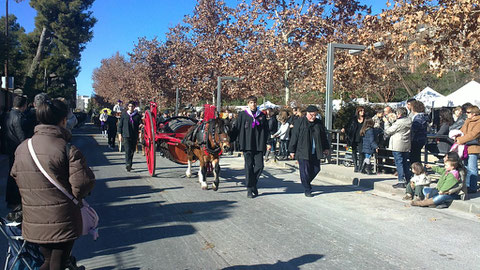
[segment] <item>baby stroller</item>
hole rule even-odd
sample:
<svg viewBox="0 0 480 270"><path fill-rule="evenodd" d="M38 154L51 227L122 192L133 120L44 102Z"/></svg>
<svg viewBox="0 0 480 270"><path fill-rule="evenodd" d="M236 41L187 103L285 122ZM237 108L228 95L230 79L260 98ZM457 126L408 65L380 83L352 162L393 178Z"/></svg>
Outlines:
<svg viewBox="0 0 480 270"><path fill-rule="evenodd" d="M39 246L35 244L30 243L23 239L22 234L21 227L21 223L8 221L4 218L0 218L0 230L2 234L7 238L8 246L4 270L9 270L16 269L14 270L27 269L32 270L39 269L42 264L44 260L43 256L39 250Z"/></svg>

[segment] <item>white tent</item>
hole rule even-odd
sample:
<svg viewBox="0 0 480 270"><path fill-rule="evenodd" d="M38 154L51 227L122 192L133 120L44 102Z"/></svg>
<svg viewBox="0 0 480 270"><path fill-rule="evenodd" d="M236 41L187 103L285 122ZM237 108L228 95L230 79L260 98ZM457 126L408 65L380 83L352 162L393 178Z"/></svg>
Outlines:
<svg viewBox="0 0 480 270"><path fill-rule="evenodd" d="M279 106L270 102L271 101L267 101L265 102L259 106L260 111L261 110L264 110L270 108L278 108Z"/></svg>
<svg viewBox="0 0 480 270"><path fill-rule="evenodd" d="M446 97L448 101L448 105L446 106L460 106L468 102L472 103L474 105L480 106L480 84L475 81L471 81Z"/></svg>
<svg viewBox="0 0 480 270"><path fill-rule="evenodd" d="M413 97L415 99L422 102L425 106L425 107L430 108L433 106L437 107L437 100L440 100L445 98L446 97L431 88L427 86L426 88L425 88ZM405 107L407 102L406 100L401 102L398 105L398 107Z"/></svg>

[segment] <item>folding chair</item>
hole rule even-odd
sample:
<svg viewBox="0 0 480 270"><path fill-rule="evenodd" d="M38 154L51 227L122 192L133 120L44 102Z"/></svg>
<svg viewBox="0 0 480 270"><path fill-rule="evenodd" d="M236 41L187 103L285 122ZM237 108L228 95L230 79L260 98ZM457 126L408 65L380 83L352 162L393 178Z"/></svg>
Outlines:
<svg viewBox="0 0 480 270"><path fill-rule="evenodd" d="M7 254L5 263L4 270L10 270L14 268L19 269L27 269L31 270L38 269L43 262L43 257L39 250L38 245L30 243L23 239L21 235L21 230L20 223L11 223L4 219L5 218L0 218L0 230L2 234L6 237L8 244Z"/></svg>

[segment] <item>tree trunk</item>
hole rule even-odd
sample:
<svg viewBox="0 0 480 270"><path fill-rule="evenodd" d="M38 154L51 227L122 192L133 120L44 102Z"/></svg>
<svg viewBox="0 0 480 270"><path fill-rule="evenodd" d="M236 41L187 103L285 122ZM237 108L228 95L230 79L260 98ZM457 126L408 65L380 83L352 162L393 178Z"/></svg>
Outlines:
<svg viewBox="0 0 480 270"><path fill-rule="evenodd" d="M400 80L400 81L405 88L405 89L407 92L409 96L409 97L413 97L414 95L413 93L406 83L402 75L398 69L397 67L394 67L395 72L399 78Z"/></svg>
<svg viewBox="0 0 480 270"><path fill-rule="evenodd" d="M44 45L46 37L46 31L47 33L46 27L43 27L38 46L36 54L31 64L26 77L26 81L25 84L27 84L27 80L32 80L34 77L36 71L42 58L42 53L44 49Z"/></svg>

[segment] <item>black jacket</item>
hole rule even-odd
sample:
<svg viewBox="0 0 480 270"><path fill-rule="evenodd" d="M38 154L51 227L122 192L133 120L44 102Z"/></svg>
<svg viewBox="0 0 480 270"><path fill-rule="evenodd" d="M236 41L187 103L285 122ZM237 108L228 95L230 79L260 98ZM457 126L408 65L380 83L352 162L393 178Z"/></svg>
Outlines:
<svg viewBox="0 0 480 270"><path fill-rule="evenodd" d="M139 128L140 122L141 124L141 117L137 110L135 114L135 115L132 116L133 124L130 120L130 116L128 114L126 110L122 114L117 126L117 132L123 136L121 137L125 137L127 138L131 137L134 138L138 138Z"/></svg>
<svg viewBox="0 0 480 270"><path fill-rule="evenodd" d="M362 139L359 133L362 127L365 120L361 123L359 123L356 116L350 121L349 125L346 129L347 140L347 144L351 147L353 143L358 144L362 143Z"/></svg>
<svg viewBox="0 0 480 270"><path fill-rule="evenodd" d="M6 154L13 156L17 147L20 143L26 139L25 130L24 131L25 125L25 118L22 112L14 108L6 115L5 122L5 146Z"/></svg>
<svg viewBox="0 0 480 270"><path fill-rule="evenodd" d="M324 150L330 149L328 141L326 132L322 122L318 119L314 120L312 128L310 124L306 117L301 117L296 121L292 131L292 133L288 148L290 153L295 153L296 158L299 159L309 160L313 157L319 159L322 157ZM309 130L311 127L313 130L313 139L315 142L316 148L316 156L312 156L311 152L312 150L312 140L309 140Z"/></svg>
<svg viewBox="0 0 480 270"><path fill-rule="evenodd" d="M266 145L269 134L268 123L265 114L261 113L256 118L260 124L252 127L253 118L248 114L244 111L239 113L235 123L232 128L231 137L230 135L231 141L235 141L238 136L239 148L240 151L257 151L266 152Z"/></svg>

